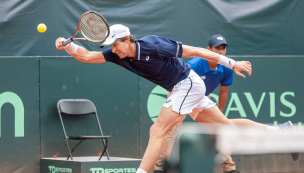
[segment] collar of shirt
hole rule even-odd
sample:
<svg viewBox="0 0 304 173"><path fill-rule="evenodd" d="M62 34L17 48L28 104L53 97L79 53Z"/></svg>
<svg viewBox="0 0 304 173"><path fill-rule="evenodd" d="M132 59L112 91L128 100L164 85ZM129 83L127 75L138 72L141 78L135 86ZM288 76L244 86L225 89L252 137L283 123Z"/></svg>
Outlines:
<svg viewBox="0 0 304 173"><path fill-rule="evenodd" d="M203 70L205 74L211 72L211 74L218 74L216 73L221 72L222 74L224 67L223 66L219 64L216 70L211 70L209 66L207 61L204 61L207 63L203 63Z"/></svg>
<svg viewBox="0 0 304 173"><path fill-rule="evenodd" d="M136 46L136 55L134 59L131 60L140 60L140 44L136 41L135 40Z"/></svg>
<svg viewBox="0 0 304 173"><path fill-rule="evenodd" d="M136 41L135 40L136 48L136 54L134 58L127 57L125 58L130 59L127 61L131 60L129 61L136 61L140 60L140 44Z"/></svg>

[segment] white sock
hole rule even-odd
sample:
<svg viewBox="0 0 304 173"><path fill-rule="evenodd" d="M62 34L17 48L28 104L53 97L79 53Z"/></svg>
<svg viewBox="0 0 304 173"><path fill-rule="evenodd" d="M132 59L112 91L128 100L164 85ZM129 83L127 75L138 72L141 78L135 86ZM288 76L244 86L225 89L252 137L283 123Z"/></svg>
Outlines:
<svg viewBox="0 0 304 173"><path fill-rule="evenodd" d="M136 172L137 173L147 173L147 172L140 168L138 168Z"/></svg>
<svg viewBox="0 0 304 173"><path fill-rule="evenodd" d="M279 132L280 131L279 127L270 126L266 125L267 129L267 131L275 132Z"/></svg>

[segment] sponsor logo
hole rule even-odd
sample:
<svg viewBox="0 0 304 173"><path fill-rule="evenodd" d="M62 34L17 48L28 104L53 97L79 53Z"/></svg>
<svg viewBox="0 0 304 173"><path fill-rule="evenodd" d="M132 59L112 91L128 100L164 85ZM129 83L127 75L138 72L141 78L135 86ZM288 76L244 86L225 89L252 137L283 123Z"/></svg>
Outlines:
<svg viewBox="0 0 304 173"><path fill-rule="evenodd" d="M136 168L92 168L90 169L91 173L136 173Z"/></svg>
<svg viewBox="0 0 304 173"><path fill-rule="evenodd" d="M24 137L24 106L22 101L20 97L16 94L12 92L4 92L0 94L0 116L1 114L1 108L5 103L9 103L12 104L15 110L15 137ZM0 138L1 136L1 124L0 125ZM0 120L1 123L1 119ZM1 115L0 117L1 118Z"/></svg>
<svg viewBox="0 0 304 173"><path fill-rule="evenodd" d="M168 101L167 99L165 103L169 103L171 100L172 99L168 99Z"/></svg>
<svg viewBox="0 0 304 173"><path fill-rule="evenodd" d="M221 37L217 37L217 40L223 40L223 38Z"/></svg>
<svg viewBox="0 0 304 173"><path fill-rule="evenodd" d="M50 173L72 173L72 168L64 168L52 166L48 166Z"/></svg>
<svg viewBox="0 0 304 173"><path fill-rule="evenodd" d="M238 93L232 92L230 98L227 99L227 104L225 114L226 118L231 113L236 112L233 114L239 114L240 117L245 118L251 117L252 119L252 115L253 113L253 118L257 118L258 117L261 110L261 108L264 104L269 106L268 108L264 107L265 108L269 110L267 111L270 111L269 117L278 117L277 113L278 115L282 117L291 117L295 115L296 113L296 107L294 103L292 103L293 99L294 96L295 98L295 93L290 91L286 91L281 94L279 98L280 98L280 103L276 103L276 95L280 95L277 93L272 92L266 93L267 92L262 92L261 96L257 96L255 101L252 95L250 92ZM211 93L210 95L212 99L218 102L218 95ZM249 104L249 109L245 109L243 105L244 104ZM289 111L285 112L281 111L284 110L288 107ZM268 100L269 103L265 103L264 99L265 100ZM281 106L276 106L278 105L283 105ZM265 115L261 115L259 116L263 116ZM289 100L286 99L288 98Z"/></svg>
<svg viewBox="0 0 304 173"><path fill-rule="evenodd" d="M289 118L295 116L297 111L296 105L294 103L295 92L287 91L282 93L266 92L262 92L260 96L256 95L255 100L250 92L239 93L233 92L228 95L226 107L224 114L227 118L228 116L234 114L233 116L237 116L243 118L247 118L251 119L256 118L262 116L266 118L266 115L262 115L262 109L269 111L268 117L274 118L285 117ZM151 92L148 98L147 103L147 107L148 113L152 121L155 122L158 116L164 102L169 102L169 99L167 99L167 91L163 88L157 85ZM211 93L210 95L212 100L218 103L219 95ZM247 106L247 109L244 107Z"/></svg>
<svg viewBox="0 0 304 173"><path fill-rule="evenodd" d="M201 76L201 79L204 79L202 80L206 79L206 76Z"/></svg>
<svg viewBox="0 0 304 173"><path fill-rule="evenodd" d="M112 37L113 39L115 36L115 34L113 34Z"/></svg>

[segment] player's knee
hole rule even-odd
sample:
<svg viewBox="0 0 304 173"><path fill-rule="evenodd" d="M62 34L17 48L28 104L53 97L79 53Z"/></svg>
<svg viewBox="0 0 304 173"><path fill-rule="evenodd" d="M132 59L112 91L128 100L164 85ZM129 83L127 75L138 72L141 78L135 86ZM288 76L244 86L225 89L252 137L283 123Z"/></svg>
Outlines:
<svg viewBox="0 0 304 173"><path fill-rule="evenodd" d="M155 125L152 125L150 129L150 138L153 137L160 137L164 136L164 134L161 128Z"/></svg>

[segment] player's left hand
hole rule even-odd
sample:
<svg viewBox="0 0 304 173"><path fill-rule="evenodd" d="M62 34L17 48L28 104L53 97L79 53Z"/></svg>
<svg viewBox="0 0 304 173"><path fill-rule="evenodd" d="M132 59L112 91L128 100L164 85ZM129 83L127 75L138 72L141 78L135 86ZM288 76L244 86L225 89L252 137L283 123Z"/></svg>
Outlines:
<svg viewBox="0 0 304 173"><path fill-rule="evenodd" d="M249 77L250 76L252 72L251 63L248 61L236 61L233 67L234 72L239 76L243 77L244 79L245 77L245 75L241 73L243 71L247 73L248 73Z"/></svg>

